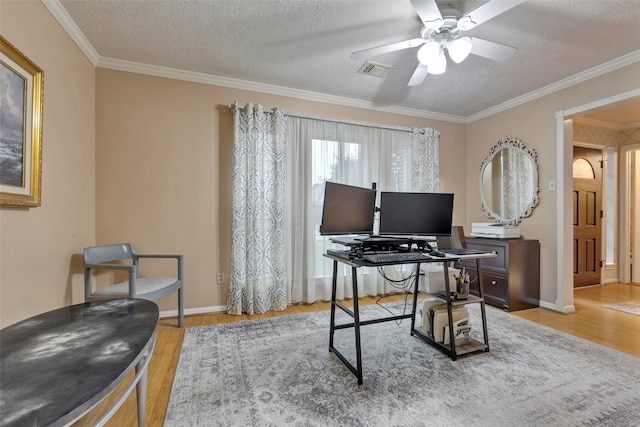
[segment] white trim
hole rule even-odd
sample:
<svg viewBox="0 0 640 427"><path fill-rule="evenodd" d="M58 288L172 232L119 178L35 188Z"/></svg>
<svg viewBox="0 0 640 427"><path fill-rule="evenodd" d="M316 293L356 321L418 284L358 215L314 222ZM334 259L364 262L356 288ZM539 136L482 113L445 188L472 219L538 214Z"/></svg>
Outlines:
<svg viewBox="0 0 640 427"><path fill-rule="evenodd" d="M174 79L237 89L290 97L312 101L373 110L457 123L466 123L465 117L390 105L382 105L373 102L309 91L262 83L253 82L244 80L157 66L149 65L109 58L100 58L96 67Z"/></svg>
<svg viewBox="0 0 640 427"><path fill-rule="evenodd" d="M621 283L631 283L631 261L629 248L631 244L631 232L630 204L632 196L629 185L631 178L629 164L629 153L636 150L640 149L640 143L620 146L619 164L620 174L620 183L619 216L620 220L619 233L620 238L619 245L619 256L618 260L619 266L619 279Z"/></svg>
<svg viewBox="0 0 640 427"><path fill-rule="evenodd" d="M576 146L585 148L589 148L603 151L603 153L608 146L609 148L609 146L597 143L584 142L575 140L573 142L573 146ZM576 122L574 119L574 123Z"/></svg>
<svg viewBox="0 0 640 427"><path fill-rule="evenodd" d="M547 309L564 314L570 314L576 312L575 306L571 305L559 308L557 305L543 301L539 301L539 307Z"/></svg>
<svg viewBox="0 0 640 427"><path fill-rule="evenodd" d="M91 44L78 27L62 5L59 0L41 0L42 2L48 9L85 55L94 66L96 65L100 58L98 54Z"/></svg>
<svg viewBox="0 0 640 427"><path fill-rule="evenodd" d="M557 260L557 294L556 305L564 310L573 306L573 280L567 279L572 277L572 230L570 218L567 213L572 211L571 198L563 200L568 179L566 175L570 177L572 157L568 154L574 142L566 139L564 129L564 120L569 119L581 114L585 114L598 108L640 96L640 88L629 91L569 109L556 111L557 129L557 190L557 238L556 242ZM564 307L565 298L571 299L571 303ZM620 227L619 235L624 229Z"/></svg>
<svg viewBox="0 0 640 427"><path fill-rule="evenodd" d="M632 98L640 96L640 88L615 95L573 108L561 111L564 115L564 119L572 118L577 115L584 115L599 109L601 107L625 101Z"/></svg>
<svg viewBox="0 0 640 427"><path fill-rule="evenodd" d="M515 107L572 86L578 84L623 67L640 61L640 49L618 58L573 75L549 85L485 110L476 114L466 117L467 123L469 123Z"/></svg>
<svg viewBox="0 0 640 427"><path fill-rule="evenodd" d="M614 130L619 130L617 131L639 127L640 127L640 121L636 122L626 123L619 124L602 120L598 120L584 117L576 117L573 122L577 123Z"/></svg>
<svg viewBox="0 0 640 427"><path fill-rule="evenodd" d="M100 57L58 0L41 0L91 62L97 67L181 80L290 97L307 100L411 116L456 123L466 124L512 108L634 63L640 61L640 49L618 58L573 75L559 81L466 117L391 105L382 105L368 101L260 83L206 74L149 65L109 58Z"/></svg>

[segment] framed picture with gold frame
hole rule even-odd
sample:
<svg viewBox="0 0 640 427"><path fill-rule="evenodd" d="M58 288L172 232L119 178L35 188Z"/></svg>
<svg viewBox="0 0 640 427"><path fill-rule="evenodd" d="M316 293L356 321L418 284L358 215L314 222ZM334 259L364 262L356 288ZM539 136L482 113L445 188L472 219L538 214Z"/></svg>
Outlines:
<svg viewBox="0 0 640 427"><path fill-rule="evenodd" d="M36 207L41 205L41 181L43 100L44 72L4 38L0 35L0 108L0 207Z"/></svg>

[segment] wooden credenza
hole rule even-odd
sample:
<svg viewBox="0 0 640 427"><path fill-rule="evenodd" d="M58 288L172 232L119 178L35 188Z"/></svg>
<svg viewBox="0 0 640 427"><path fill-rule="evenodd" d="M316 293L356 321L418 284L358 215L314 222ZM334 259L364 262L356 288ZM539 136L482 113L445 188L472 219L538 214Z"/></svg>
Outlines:
<svg viewBox="0 0 640 427"><path fill-rule="evenodd" d="M496 253L498 257L481 260L485 302L508 311L514 311L532 308L539 306L540 280L540 245L538 240L524 239L499 239L470 237L465 239L467 248ZM476 260L460 261L458 267L465 267L472 279L477 277ZM478 279L470 284L470 293L478 296Z"/></svg>

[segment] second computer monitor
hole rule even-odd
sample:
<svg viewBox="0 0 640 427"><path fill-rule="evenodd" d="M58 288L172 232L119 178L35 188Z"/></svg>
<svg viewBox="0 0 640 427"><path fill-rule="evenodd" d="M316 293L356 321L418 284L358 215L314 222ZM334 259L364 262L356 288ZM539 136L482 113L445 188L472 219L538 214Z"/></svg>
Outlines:
<svg viewBox="0 0 640 427"><path fill-rule="evenodd" d="M447 193L420 193L398 192L380 192L380 214L379 235L386 235L440 236L439 235L451 235L453 205L453 194Z"/></svg>

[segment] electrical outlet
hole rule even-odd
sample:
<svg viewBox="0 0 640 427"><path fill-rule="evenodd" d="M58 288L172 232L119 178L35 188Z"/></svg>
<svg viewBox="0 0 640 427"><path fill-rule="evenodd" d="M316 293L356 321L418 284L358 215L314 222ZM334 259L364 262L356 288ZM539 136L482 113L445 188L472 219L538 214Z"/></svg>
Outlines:
<svg viewBox="0 0 640 427"><path fill-rule="evenodd" d="M217 283L220 284L224 284L225 280L224 273L222 272L218 273L217 274Z"/></svg>

